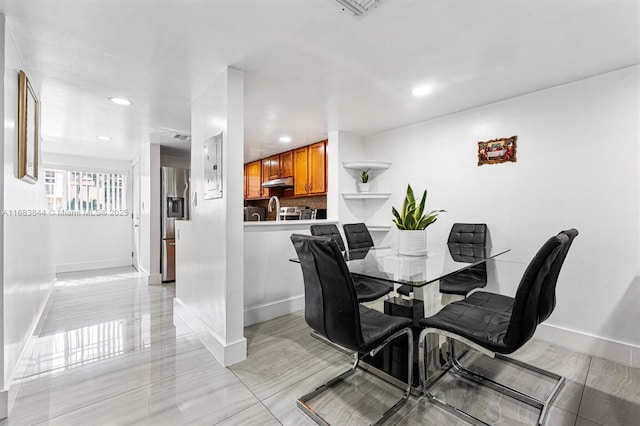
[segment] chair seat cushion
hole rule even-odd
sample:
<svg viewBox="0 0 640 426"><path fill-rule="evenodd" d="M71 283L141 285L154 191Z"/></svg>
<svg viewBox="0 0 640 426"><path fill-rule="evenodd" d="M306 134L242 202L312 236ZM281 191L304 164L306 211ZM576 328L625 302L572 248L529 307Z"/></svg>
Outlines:
<svg viewBox="0 0 640 426"><path fill-rule="evenodd" d="M391 283L376 280L372 278L368 278L357 276L352 276L357 296L358 302L367 302L379 299L392 291L393 287Z"/></svg>
<svg viewBox="0 0 640 426"><path fill-rule="evenodd" d="M431 327L451 332L466 338L494 352L508 354L518 348L508 346L504 340L510 322L513 299L509 297L485 292L478 292L473 294L468 298L445 306L442 310L433 316L419 321L420 327Z"/></svg>
<svg viewBox="0 0 640 426"><path fill-rule="evenodd" d="M461 304L473 305L476 307L495 312L503 312L510 315L513 305L514 298L508 296L492 293L479 291L472 294L468 297L460 301Z"/></svg>
<svg viewBox="0 0 640 426"><path fill-rule="evenodd" d="M404 328L412 325L412 320L408 318L388 315L378 311L360 305L360 320L364 344L356 350L363 353L370 351L381 344L387 337Z"/></svg>
<svg viewBox="0 0 640 426"><path fill-rule="evenodd" d="M441 293L450 294L466 295L467 293L476 288L481 288L486 286L487 282L486 277L476 271L469 269L441 279L439 289Z"/></svg>

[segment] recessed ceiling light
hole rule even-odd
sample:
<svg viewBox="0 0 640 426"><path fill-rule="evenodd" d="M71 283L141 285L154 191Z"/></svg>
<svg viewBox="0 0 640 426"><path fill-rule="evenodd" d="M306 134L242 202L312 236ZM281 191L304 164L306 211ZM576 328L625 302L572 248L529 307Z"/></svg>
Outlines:
<svg viewBox="0 0 640 426"><path fill-rule="evenodd" d="M110 97L109 100L114 103L118 105L128 106L132 104L132 101L128 99L117 97Z"/></svg>
<svg viewBox="0 0 640 426"><path fill-rule="evenodd" d="M291 142L291 137L287 136L282 136L279 138L280 142L287 143Z"/></svg>
<svg viewBox="0 0 640 426"><path fill-rule="evenodd" d="M422 97L428 95L432 92L432 87L429 85L423 85L417 87L412 90L412 94L417 97Z"/></svg>
<svg viewBox="0 0 640 426"><path fill-rule="evenodd" d="M109 141L113 139L112 138L107 136L97 136L97 139L105 141Z"/></svg>

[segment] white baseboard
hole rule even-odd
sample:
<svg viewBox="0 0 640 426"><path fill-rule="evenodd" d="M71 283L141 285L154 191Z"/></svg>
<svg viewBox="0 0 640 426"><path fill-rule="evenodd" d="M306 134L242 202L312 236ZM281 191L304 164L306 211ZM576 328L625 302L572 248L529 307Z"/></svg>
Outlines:
<svg viewBox="0 0 640 426"><path fill-rule="evenodd" d="M4 419L8 417L9 412L8 405L9 407L8 401L9 399L8 394L8 390L4 389L0 391L0 419Z"/></svg>
<svg viewBox="0 0 640 426"><path fill-rule="evenodd" d="M277 301L264 304L246 307L244 311L244 323L245 327L254 324L269 320L274 318L302 310L304 307L304 295L300 295Z"/></svg>
<svg viewBox="0 0 640 426"><path fill-rule="evenodd" d="M61 273L83 271L98 269L112 268L115 267L130 266L132 263L132 259L128 257L121 258L80 262L60 264L56 264L56 272Z"/></svg>
<svg viewBox="0 0 640 426"><path fill-rule="evenodd" d="M205 346L224 367L228 366L246 359L247 347L247 343L244 337L236 341L228 343L215 334L211 328L206 324L187 306L177 297L174 300L174 323L177 321L182 321L191 329Z"/></svg>
<svg viewBox="0 0 640 426"><path fill-rule="evenodd" d="M148 274L148 283L149 285L153 285L162 284L162 274L158 273L159 274Z"/></svg>
<svg viewBox="0 0 640 426"><path fill-rule="evenodd" d="M162 274L160 273L152 274L148 272L145 268L140 265L138 267L138 272L143 275L147 277L148 285L153 285L162 284Z"/></svg>
<svg viewBox="0 0 640 426"><path fill-rule="evenodd" d="M634 346L626 343L618 342L551 325L541 324L536 331L535 338L541 340L561 346L576 352L582 353L591 356L600 357L619 364L636 368L640 368L640 347Z"/></svg>

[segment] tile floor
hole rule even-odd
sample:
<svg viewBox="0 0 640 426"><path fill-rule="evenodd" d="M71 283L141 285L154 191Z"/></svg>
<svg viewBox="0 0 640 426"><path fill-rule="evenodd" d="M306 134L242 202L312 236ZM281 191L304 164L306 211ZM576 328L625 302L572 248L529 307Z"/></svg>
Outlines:
<svg viewBox="0 0 640 426"><path fill-rule="evenodd" d="M202 425L313 425L295 406L295 398L348 368L350 358L311 337L301 312L247 327L248 359L229 368L221 367L188 328L173 318L172 301L175 291L173 286L148 286L129 268L61 275L36 332L34 348L24 376L16 380L19 391L10 417L2 421L0 425L113 425L120 424L165 425L191 424ZM565 376L567 381L549 414L547 425L640 425L640 371L533 340L517 353L516 357ZM369 374L359 372L329 394L312 401L312 406L333 424L368 424L382 413L402 392ZM505 425L534 424L537 411L491 391L448 377L435 392L449 401L492 423ZM423 400L413 398L390 420L390 424L461 425L465 423ZM477 357L475 367L541 396L549 386L541 377L529 376L509 365L496 366L495 361Z"/></svg>

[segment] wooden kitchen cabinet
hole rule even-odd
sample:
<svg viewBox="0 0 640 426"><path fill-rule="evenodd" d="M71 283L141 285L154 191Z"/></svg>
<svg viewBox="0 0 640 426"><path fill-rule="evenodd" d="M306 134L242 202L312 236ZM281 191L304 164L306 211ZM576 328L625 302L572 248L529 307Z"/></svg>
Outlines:
<svg viewBox="0 0 640 426"><path fill-rule="evenodd" d="M263 190L261 186L262 182L262 162L258 160L245 165L245 199L258 199L262 198Z"/></svg>
<svg viewBox="0 0 640 426"><path fill-rule="evenodd" d="M294 175L293 164L293 151L288 151L280 154L280 178L292 177Z"/></svg>
<svg viewBox="0 0 640 426"><path fill-rule="evenodd" d="M293 151L289 151L263 159L263 180L270 180L289 177L293 176Z"/></svg>
<svg viewBox="0 0 640 426"><path fill-rule="evenodd" d="M280 178L280 155L275 155L268 158L262 160L263 181L276 179Z"/></svg>
<svg viewBox="0 0 640 426"><path fill-rule="evenodd" d="M322 194L326 193L326 141L322 141L293 151L294 169L294 195Z"/></svg>

